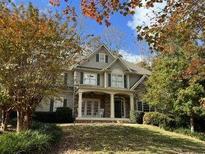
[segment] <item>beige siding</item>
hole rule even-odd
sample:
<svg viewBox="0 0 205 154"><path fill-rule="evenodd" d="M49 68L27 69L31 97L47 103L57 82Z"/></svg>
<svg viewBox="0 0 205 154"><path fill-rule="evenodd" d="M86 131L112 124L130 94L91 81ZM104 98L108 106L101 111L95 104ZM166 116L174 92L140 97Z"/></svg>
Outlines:
<svg viewBox="0 0 205 154"><path fill-rule="evenodd" d="M74 73L71 71L67 72L68 74L68 82L67 80L68 86L71 86L71 88L74 84Z"/></svg>
<svg viewBox="0 0 205 154"><path fill-rule="evenodd" d="M107 66L111 63L113 62L114 58L108 53L104 47L102 47L99 51L92 55L88 60L88 61L81 65L85 67L96 68L103 68ZM108 63L98 62L96 62L96 54L99 53L104 53L108 55Z"/></svg>
<svg viewBox="0 0 205 154"><path fill-rule="evenodd" d="M36 111L46 112L50 111L50 99L48 98L43 98L43 99L39 105L37 106Z"/></svg>
<svg viewBox="0 0 205 154"><path fill-rule="evenodd" d="M112 65L110 69L111 71L111 73L120 74L124 74L124 72L126 69L124 65L119 61L116 62Z"/></svg>
<svg viewBox="0 0 205 154"><path fill-rule="evenodd" d="M61 101L63 105L63 103L64 98L67 99L67 107L71 108L72 110L73 108L73 93L65 93L67 94L63 93L65 94L60 94L57 96L55 96L54 103L58 102L56 101ZM46 112L50 111L50 98L44 98L39 105L38 107L37 105L36 111Z"/></svg>

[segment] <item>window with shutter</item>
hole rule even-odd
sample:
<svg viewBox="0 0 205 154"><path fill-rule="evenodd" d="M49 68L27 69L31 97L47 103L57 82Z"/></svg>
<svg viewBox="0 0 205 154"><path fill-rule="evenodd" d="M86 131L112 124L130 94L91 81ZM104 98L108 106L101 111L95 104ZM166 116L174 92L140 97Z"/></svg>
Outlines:
<svg viewBox="0 0 205 154"><path fill-rule="evenodd" d="M123 88L124 86L123 79L123 75L121 74L112 74L111 83L112 87Z"/></svg>
<svg viewBox="0 0 205 154"><path fill-rule="evenodd" d="M124 75L124 88L127 88L127 77L128 76Z"/></svg>
<svg viewBox="0 0 205 154"><path fill-rule="evenodd" d="M84 75L82 71L80 74L80 84L83 84L83 77Z"/></svg>
<svg viewBox="0 0 205 154"><path fill-rule="evenodd" d="M96 62L99 62L99 54L96 54Z"/></svg>
<svg viewBox="0 0 205 154"><path fill-rule="evenodd" d="M99 87L100 83L100 74L97 74L97 84Z"/></svg>
<svg viewBox="0 0 205 154"><path fill-rule="evenodd" d="M105 53L99 53L99 62L104 63L105 63L106 59L105 57Z"/></svg>
<svg viewBox="0 0 205 154"><path fill-rule="evenodd" d="M92 85L97 85L97 74L95 73L89 73L85 72L84 75L83 80L83 84Z"/></svg>
<svg viewBox="0 0 205 154"><path fill-rule="evenodd" d="M108 74L108 86L111 87L111 74Z"/></svg>

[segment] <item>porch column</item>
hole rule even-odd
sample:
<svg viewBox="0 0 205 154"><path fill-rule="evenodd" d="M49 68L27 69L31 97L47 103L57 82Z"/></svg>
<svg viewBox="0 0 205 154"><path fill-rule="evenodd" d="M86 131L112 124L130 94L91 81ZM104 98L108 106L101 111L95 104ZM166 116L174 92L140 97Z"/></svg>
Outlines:
<svg viewBox="0 0 205 154"><path fill-rule="evenodd" d="M104 88L107 88L107 72L104 72Z"/></svg>
<svg viewBox="0 0 205 154"><path fill-rule="evenodd" d="M78 117L82 117L82 92L79 92L78 95Z"/></svg>
<svg viewBox="0 0 205 154"><path fill-rule="evenodd" d="M74 85L77 85L77 73L78 72L74 71Z"/></svg>
<svg viewBox="0 0 205 154"><path fill-rule="evenodd" d="M115 118L114 109L115 111L114 106L114 94L110 94L110 103L111 101L110 108L111 106L110 110L111 114L110 115L111 118Z"/></svg>
<svg viewBox="0 0 205 154"><path fill-rule="evenodd" d="M134 94L130 95L130 111L133 111L134 109L134 95L132 95Z"/></svg>

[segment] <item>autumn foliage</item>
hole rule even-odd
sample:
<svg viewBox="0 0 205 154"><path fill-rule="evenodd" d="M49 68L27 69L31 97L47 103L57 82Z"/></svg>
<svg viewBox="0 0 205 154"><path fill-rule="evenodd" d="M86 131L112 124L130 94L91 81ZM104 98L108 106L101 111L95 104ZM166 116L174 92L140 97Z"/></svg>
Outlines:
<svg viewBox="0 0 205 154"><path fill-rule="evenodd" d="M0 101L0 108L13 109L11 110L17 111L17 131L28 129L31 124L31 116L36 107L41 101L44 96L48 96L55 93L62 85L58 81L59 78L64 70L74 63L75 57L79 54L81 49L80 45L80 40L74 26L72 26L71 20L66 20L54 15L48 16L39 14L39 11L30 4L28 7L20 6L10 6L5 3L0 3L0 71L0 95L3 94L2 91L6 91L6 95L9 101L3 104L4 101Z"/></svg>
<svg viewBox="0 0 205 154"><path fill-rule="evenodd" d="M142 7L144 3L148 8L154 6L154 3L158 2L162 2L162 0L150 0L146 1L140 0L80 0L82 13L86 16L91 18L98 22L100 24L105 23L106 26L108 26L112 23L110 23L110 19L111 15L115 13L119 13L123 15L123 16L135 14L135 8L140 7ZM65 8L66 11L68 7L69 8L72 7L69 0L50 0L50 4L54 6L58 6L62 5L66 3ZM170 0L170 4L172 4L175 0Z"/></svg>

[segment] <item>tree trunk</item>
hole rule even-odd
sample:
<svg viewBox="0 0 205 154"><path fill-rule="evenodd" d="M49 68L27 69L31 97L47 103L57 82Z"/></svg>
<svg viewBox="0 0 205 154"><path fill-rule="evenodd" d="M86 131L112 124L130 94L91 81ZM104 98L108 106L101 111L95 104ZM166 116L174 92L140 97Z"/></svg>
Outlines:
<svg viewBox="0 0 205 154"><path fill-rule="evenodd" d="M17 126L16 131L19 132L23 131L24 130L23 123L24 118L23 113L22 111L18 111L17 109Z"/></svg>
<svg viewBox="0 0 205 154"><path fill-rule="evenodd" d="M2 110L2 116L1 125L2 131L6 131L7 129L8 122L9 116L9 112L5 111L7 110Z"/></svg>
<svg viewBox="0 0 205 154"><path fill-rule="evenodd" d="M196 130L193 129L195 129L194 124L194 116L192 114L190 117L190 123L191 131L192 133Z"/></svg>
<svg viewBox="0 0 205 154"><path fill-rule="evenodd" d="M32 111L31 110L27 110L24 116L24 130L27 130L31 128L32 122Z"/></svg>

